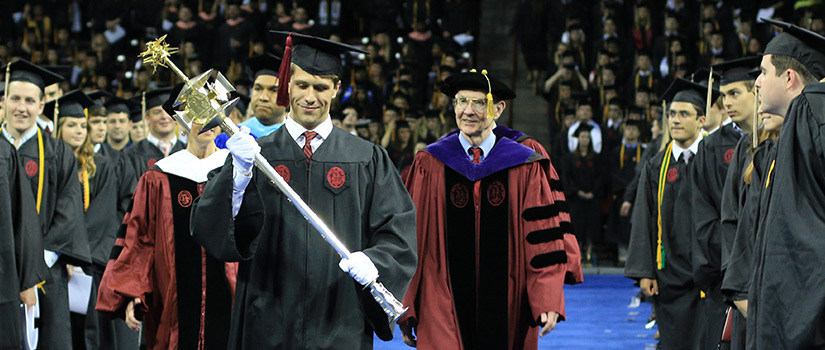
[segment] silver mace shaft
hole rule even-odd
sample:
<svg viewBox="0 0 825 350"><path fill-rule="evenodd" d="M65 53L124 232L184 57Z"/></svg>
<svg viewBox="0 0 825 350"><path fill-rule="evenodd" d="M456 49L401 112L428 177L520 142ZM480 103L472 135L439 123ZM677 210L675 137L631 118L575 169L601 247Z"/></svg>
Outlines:
<svg viewBox="0 0 825 350"><path fill-rule="evenodd" d="M219 72L215 83L206 83L213 70L206 72L193 79L189 79L168 57L177 50L164 43L165 36L146 44L147 50L140 54L145 63L151 64L155 69L159 66L167 67L177 74L186 84L176 100L175 108L185 104L185 112L177 111L173 117L185 130L190 131L189 123L193 122L204 125L202 130L206 131L218 126L231 137L240 130L228 116L238 99L229 100L229 92L235 90ZM254 164L281 192L342 258L349 259L351 254L330 228L323 221L282 178L259 152L254 159ZM392 322L396 322L407 310L389 290L376 278L365 286Z"/></svg>

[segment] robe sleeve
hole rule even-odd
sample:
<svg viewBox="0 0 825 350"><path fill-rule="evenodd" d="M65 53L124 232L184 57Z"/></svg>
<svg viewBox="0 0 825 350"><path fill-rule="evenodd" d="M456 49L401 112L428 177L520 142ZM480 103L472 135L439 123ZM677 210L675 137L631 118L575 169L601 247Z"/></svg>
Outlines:
<svg viewBox="0 0 825 350"><path fill-rule="evenodd" d="M743 179L743 166L749 164L750 154L748 148L749 142L747 142L749 136L745 135L739 142L733 156L725 178L725 182L721 197L720 219L721 243L721 266L723 273L726 270L730 260L731 250L733 246L736 229L740 214L743 188L744 184Z"/></svg>
<svg viewBox="0 0 825 350"><path fill-rule="evenodd" d="M421 276L424 251L427 246L428 235L437 235L440 230L438 225L439 217L436 210L432 208L437 201L430 197L439 191L431 187L431 175L426 167L422 166L423 152L416 155L410 169L410 176L405 180L405 185L416 208L417 225L417 244L418 258L416 269L403 298L403 303L408 309L404 316L397 322L401 324L417 323L418 292L421 281Z"/></svg>
<svg viewBox="0 0 825 350"><path fill-rule="evenodd" d="M373 177L372 181L375 185L369 194L368 231L369 242L362 250L378 268L380 282L399 300L404 297L411 279L415 272L417 263L415 207L392 162L383 148L375 146L372 163ZM363 293L367 316L379 338L386 340L392 339L392 324L388 324L386 315L368 293Z"/></svg>
<svg viewBox="0 0 825 350"><path fill-rule="evenodd" d="M523 177L511 176L509 180L512 195L519 195L520 198L511 199L519 202L515 207L522 214L512 218L511 229L521 241L523 261L516 262L525 265L525 282L529 306L534 320L539 320L542 313L551 311L559 313L559 321L565 320L565 312L563 286L565 280L567 256L563 234L567 230L564 218L558 214L558 207L564 204L554 200L553 192L544 175L539 161L532 163L520 173Z"/></svg>
<svg viewBox="0 0 825 350"><path fill-rule="evenodd" d="M118 220L122 220L131 202L131 198L135 190L137 183L135 169L127 157L122 153L118 154L117 161L118 191L118 199L117 206Z"/></svg>
<svg viewBox="0 0 825 350"><path fill-rule="evenodd" d="M578 196L579 189L574 179L576 173L574 167L574 156L571 152L562 156L562 171L561 169L562 176L561 180L562 180L564 191L564 196L569 197Z"/></svg>
<svg viewBox="0 0 825 350"><path fill-rule="evenodd" d="M656 197L656 183L651 176L653 169L649 162L646 162L640 176L631 220L631 232L627 259L625 267L625 276L637 280L644 278L656 279L656 265L655 246L657 234L656 221L657 210Z"/></svg>
<svg viewBox="0 0 825 350"><path fill-rule="evenodd" d="M567 206L563 183L547 152L542 145L530 137L523 141L523 145L527 146L549 160L546 162L540 162L544 165L544 170L546 177L551 189L550 196L551 201L558 204L559 213L564 229L564 245L567 256L565 284L575 285L583 282L583 274L581 266L581 257L580 248L571 224L569 210Z"/></svg>
<svg viewBox="0 0 825 350"><path fill-rule="evenodd" d="M243 202L237 215L233 219L232 212L233 168L230 154L223 167L210 173L209 178L203 193L193 204L190 225L190 230L193 237L211 256L223 261L232 262L250 258L254 255L257 245L259 234L263 227L265 215L262 203L258 194L256 178L266 177L255 168L253 177L244 192Z"/></svg>
<svg viewBox="0 0 825 350"><path fill-rule="evenodd" d="M122 317L126 306L133 298L141 298L140 310L136 310L137 315L148 310L149 295L155 289L154 264L156 231L161 227L158 213L164 210L163 201L170 202L168 190L163 183L162 174L157 175L155 171L148 171L140 179L135 190L131 209L124 218L121 235L126 235L117 239L112 254L112 258L108 263L100 283L96 310L109 313Z"/></svg>
<svg viewBox="0 0 825 350"><path fill-rule="evenodd" d="M692 203L691 207L693 220L692 257L692 265L695 282L701 290L708 291L720 280L721 233L720 210L719 206L721 189L716 182L716 160L713 153L713 149L706 147L705 143L700 143L698 152L690 164L691 195Z"/></svg>
<svg viewBox="0 0 825 350"><path fill-rule="evenodd" d="M52 220L44 237L44 248L61 254L61 261L75 265L85 265L91 263L91 257L87 229L83 217L82 187L77 177L78 171L76 158L68 145L60 141L54 141L58 169L50 169L50 171L58 171L54 190L56 194Z"/></svg>

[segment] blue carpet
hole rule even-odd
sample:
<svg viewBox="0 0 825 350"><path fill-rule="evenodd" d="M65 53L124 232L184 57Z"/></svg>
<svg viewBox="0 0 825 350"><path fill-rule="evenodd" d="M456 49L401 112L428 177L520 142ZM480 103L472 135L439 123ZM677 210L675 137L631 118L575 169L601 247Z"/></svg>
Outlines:
<svg viewBox="0 0 825 350"><path fill-rule="evenodd" d="M568 320L559 323L555 329L539 341L539 349L654 349L656 342L653 338L656 329L647 330L644 326L651 313L651 304L643 303L637 307L630 308L631 300L638 294L639 289L633 286L632 281L620 275L586 275L584 283L574 286L565 286L566 313ZM375 339L374 350L391 350L412 349L403 343L400 332L396 327L394 339L388 343Z"/></svg>

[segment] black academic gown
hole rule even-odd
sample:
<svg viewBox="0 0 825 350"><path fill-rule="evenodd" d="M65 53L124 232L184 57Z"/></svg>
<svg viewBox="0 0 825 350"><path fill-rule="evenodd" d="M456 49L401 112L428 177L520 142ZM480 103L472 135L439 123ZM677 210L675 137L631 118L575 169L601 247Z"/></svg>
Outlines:
<svg viewBox="0 0 825 350"><path fill-rule="evenodd" d="M233 169L230 158L220 172L211 179L193 208L191 226L193 237L203 245L209 253L226 261L240 261L229 343L229 349L372 349L373 331L382 339L391 339L394 325L388 324L386 316L363 288L338 267L340 257L264 175L257 168L246 190L238 215L232 220ZM400 301L416 268L415 211L411 200L387 154L382 148L336 128L314 153L309 165L305 155L283 126L274 133L257 140L262 147L261 153L288 183L327 224L350 251L363 251L377 267L381 281Z"/></svg>
<svg viewBox="0 0 825 350"><path fill-rule="evenodd" d="M808 86L790 104L776 148L775 165L769 165L768 187L763 191L753 259L753 275L749 295L748 326L748 349L789 348L825 348L825 266L821 262L825 252L825 203L825 163L822 156L825 151L821 126L825 123L825 84L817 83Z"/></svg>
<svg viewBox="0 0 825 350"><path fill-rule="evenodd" d="M694 283L691 259L691 235L692 227L690 175L688 171L689 166L682 161L672 157L667 170L662 206L662 243L664 251L664 269L657 268L658 213L657 197L660 171L665 151L660 151L646 162L641 173L632 217L631 236L627 261L625 267L625 276L637 280L644 278L657 279L659 292L653 299L661 343L664 349L699 349L698 333L703 329L701 325L704 306L701 301L699 291Z"/></svg>
<svg viewBox="0 0 825 350"><path fill-rule="evenodd" d="M633 179L627 186L624 195L624 201L632 203L635 203L636 193L641 173L647 161L660 151L661 137L658 137L647 144L647 146L642 154L642 159L637 164L635 168L635 174Z"/></svg>
<svg viewBox="0 0 825 350"><path fill-rule="evenodd" d="M766 171L766 156L774 140L768 140L760 144L755 151L750 151L752 140L750 136L744 136L738 145L727 174L725 187L723 191L722 201L723 257L722 261L724 272L722 287L722 292L729 301L747 300L747 291L750 284L752 248L759 205L759 198L764 182L764 178ZM745 349L746 325L746 318L734 308L732 322L731 349ZM746 170L751 163L753 159L753 168L750 185L744 182L743 177Z"/></svg>
<svg viewBox="0 0 825 350"><path fill-rule="evenodd" d="M692 214L695 227L692 256L694 279L698 287L705 292L706 316L704 344L702 348L706 349L715 348L720 341L725 322L727 306L721 293L722 271L722 227L720 219L721 207L721 197L728 168L731 163L736 146L742 135L730 122L703 139L694 158L690 176L692 191Z"/></svg>
<svg viewBox="0 0 825 350"><path fill-rule="evenodd" d="M567 153L561 158L562 180L564 187L564 193L567 200L576 237L580 243L591 242L600 242L602 231L600 201L604 196L608 173L608 169L603 163L603 158L597 155L585 158L581 157L576 153ZM591 193L595 196L590 199L581 198L578 194L579 191Z"/></svg>
<svg viewBox="0 0 825 350"><path fill-rule="evenodd" d="M630 235L630 221L629 217L620 217L620 209L623 202L625 193L636 176L636 168L647 149L639 142L632 148L625 145L620 139L620 145L611 150L609 157L610 191L612 199L610 213L608 218L606 239L610 242L623 246L628 246ZM635 187L631 190L635 193Z"/></svg>
<svg viewBox="0 0 825 350"><path fill-rule="evenodd" d="M85 345L87 349L138 349L138 337L133 330L130 330L122 319L112 319L96 311L97 292L103 273L112 251L123 216L120 211L125 210L123 203L130 201L131 192L124 193L121 188L124 183L133 184L133 174L123 174L123 165L128 163L121 155L109 152L105 155L103 147L94 157L96 168L95 174L89 181L90 204L85 213L85 220L88 231L92 263L83 270L93 278L88 310L83 324Z"/></svg>
<svg viewBox="0 0 825 350"><path fill-rule="evenodd" d="M161 150L146 139L133 144L129 147L124 149L123 152L129 159L135 174L135 182L139 179L142 174L152 167L153 167L156 162L164 158L164 154ZM186 148L186 144L180 140L178 140L169 152L170 155Z"/></svg>
<svg viewBox="0 0 825 350"><path fill-rule="evenodd" d="M43 349L63 349L71 346L71 332L69 320L68 289L68 274L65 264L84 266L91 262L89 242L85 224L83 220L83 205L81 184L78 180L77 160L71 148L65 142L52 138L41 131L44 163L42 197L39 219L43 235L43 248L60 254L58 261L49 269L50 275L40 292L40 304L41 324L39 342L39 347ZM28 184L35 199L37 198L40 169L38 136L36 135L18 147L18 155L23 167ZM8 142L4 137L2 142Z"/></svg>
<svg viewBox="0 0 825 350"><path fill-rule="evenodd" d="M10 144L0 141L0 170L6 176L0 176L0 281L0 316L0 349L21 349L24 344L24 329L21 321L20 292L31 288L40 282L46 280L49 274L43 258L42 233L36 217L35 200L30 191L25 190L27 183L23 176L24 172L18 160L16 151Z"/></svg>
<svg viewBox="0 0 825 350"><path fill-rule="evenodd" d="M118 183L118 195L119 199L117 203L118 206L117 215L118 222L122 221L123 217L128 210L129 205L131 201L131 197L137 184L137 178L134 167L129 157L122 151L115 150L107 143L103 143L98 153L99 154L112 159L115 163L116 171L116 180Z"/></svg>

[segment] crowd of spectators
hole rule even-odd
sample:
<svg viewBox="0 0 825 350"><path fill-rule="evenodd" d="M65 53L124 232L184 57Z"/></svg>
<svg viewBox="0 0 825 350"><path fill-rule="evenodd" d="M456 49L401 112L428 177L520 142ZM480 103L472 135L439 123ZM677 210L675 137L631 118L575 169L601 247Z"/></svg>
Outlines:
<svg viewBox="0 0 825 350"><path fill-rule="evenodd" d="M454 122L448 98L438 92L438 83L452 73L471 68L478 29L478 7L475 1L463 0L351 0L114 0L100 1L78 0L12 0L0 17L0 62L5 63L22 58L51 69L67 78L61 87L64 93L78 88L85 91L106 90L125 99L181 81L170 70L161 68L155 72L138 58L146 43L167 34L166 42L180 51L171 57L187 76L192 77L210 68L221 71L240 93L249 95L252 73L247 59L269 53L281 56L284 44L267 32L271 30L290 31L327 38L364 48L371 55L351 55L346 57L341 90L331 111L338 125L386 147L400 170L411 163L414 148L438 139Z"/></svg>

